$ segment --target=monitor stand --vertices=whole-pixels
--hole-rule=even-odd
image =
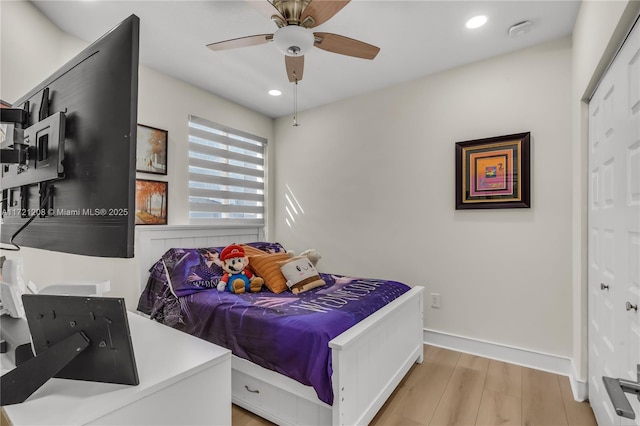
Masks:
[[[75,333],[64,339],[0,377],[0,402],[2,406],[22,403],[46,382],[53,377],[89,346],[90,342],[86,335],[81,331]]]

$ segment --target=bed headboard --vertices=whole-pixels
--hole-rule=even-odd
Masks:
[[[152,226],[136,226],[135,256],[138,260],[139,274],[139,294],[145,289],[149,275],[149,270],[162,256],[168,250],[172,248],[192,248],[225,246],[234,243],[244,243],[256,241],[264,241],[263,226],[210,226],[190,225],[168,226],[154,225]]]

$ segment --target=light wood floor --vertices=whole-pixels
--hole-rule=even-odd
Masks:
[[[422,364],[414,366],[374,419],[372,425],[424,426],[429,425],[500,425],[597,426],[590,404],[574,402],[568,378],[536,370],[431,346],[425,346],[425,358]],[[232,426],[251,426],[270,425],[271,423],[233,405]]]

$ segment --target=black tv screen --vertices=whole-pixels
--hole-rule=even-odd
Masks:
[[[3,155],[19,146],[29,155],[25,164],[12,164],[3,160],[1,185],[3,194],[1,239],[4,247],[13,239],[15,245],[91,256],[128,258],[134,255],[135,178],[139,41],[139,18],[132,15],[87,48],[10,107],[28,111],[28,123],[24,127],[24,143],[12,146],[3,146]],[[58,139],[57,128],[64,135]],[[34,216],[32,222],[20,230]]]

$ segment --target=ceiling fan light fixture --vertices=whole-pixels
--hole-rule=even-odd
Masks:
[[[273,41],[280,52],[289,56],[301,56],[306,54],[314,45],[314,35],[310,30],[296,25],[290,25],[277,29],[273,36]]]

